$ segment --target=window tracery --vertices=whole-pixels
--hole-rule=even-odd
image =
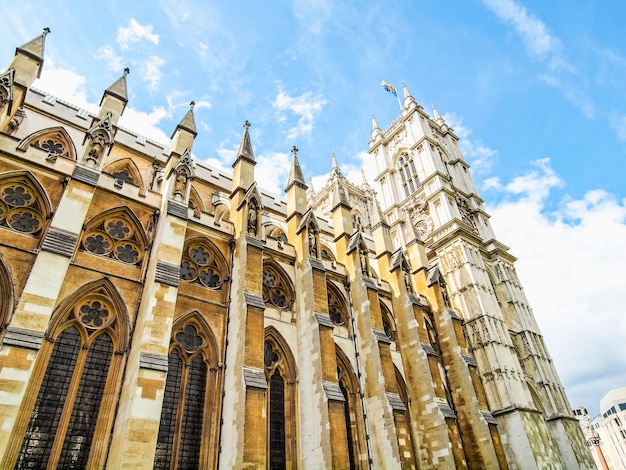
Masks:
[[[343,298],[331,284],[327,284],[327,294],[329,315],[334,324],[341,326],[346,325],[349,317],[345,302]]]
[[[206,241],[195,241],[187,245],[184,250],[180,270],[180,276],[183,281],[199,284],[205,287],[216,290],[221,288],[225,278],[225,274],[218,264],[215,251]]]
[[[127,220],[121,212],[117,214],[113,213],[91,225],[88,229],[86,229],[81,242],[82,249],[93,254],[114,259],[127,264],[138,266],[140,265],[144,254],[144,242],[137,229],[134,224]]]
[[[186,468],[203,468],[207,466],[210,456],[202,451],[202,443],[211,428],[212,416],[206,406],[215,397],[217,382],[217,372],[216,363],[217,349],[214,336],[198,312],[193,312],[178,319],[172,331],[167,375],[159,429],[157,437],[157,446],[153,465],[155,469]]]
[[[419,181],[415,164],[414,159],[405,153],[400,156],[398,163],[398,170],[400,174],[402,182],[401,183],[406,197],[410,196],[413,192],[419,188]]]
[[[52,320],[46,337],[49,341],[43,344],[37,368],[46,367],[41,372],[42,382],[37,384],[31,383],[28,396],[33,397],[22,405],[29,410],[30,420],[21,430],[16,429],[12,438],[21,440],[21,446],[16,447],[19,451],[13,458],[15,468],[45,468],[52,465],[61,468],[95,468],[103,466],[104,450],[93,448],[91,443],[106,440],[112,424],[114,404],[117,398],[128,335],[128,319],[122,312],[124,305],[112,286],[107,280],[99,280],[91,283],[69,298],[62,302]]]
[[[278,308],[286,310],[290,309],[293,301],[292,289],[282,274],[272,265],[265,264],[264,266],[262,279],[263,285],[263,299],[265,303]]]
[[[76,160],[76,154],[74,145],[71,138],[67,132],[63,127],[54,127],[40,130],[28,136],[19,143],[17,148],[24,151],[30,146],[34,146],[48,152],[47,160],[53,164],[59,156],[60,157],[71,160]]]
[[[0,226],[28,235],[38,236],[44,227],[47,214],[46,206],[39,192],[27,177],[14,177],[0,181]]]

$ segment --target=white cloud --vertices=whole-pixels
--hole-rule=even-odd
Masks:
[[[119,27],[118,32],[117,41],[123,51],[128,50],[130,43],[138,42],[144,39],[156,45],[159,45],[159,35],[152,32],[154,26],[150,25],[141,25],[133,18],[131,18],[127,27]]]
[[[146,60],[143,65],[142,78],[147,82],[149,91],[153,92],[157,90],[162,74],[159,68],[166,62],[157,56],[152,56]]]
[[[287,131],[287,140],[293,140],[299,137],[310,137],[314,126],[314,121],[327,102],[321,95],[314,95],[310,91],[295,97],[291,97],[281,90],[272,104],[273,107],[279,111],[279,121],[285,121],[287,112],[294,114],[298,117],[297,123]]]
[[[261,154],[256,157],[257,165],[255,168],[255,178],[258,182],[260,187],[278,195],[282,195],[287,182],[291,166],[291,157],[288,153],[280,152],[270,152]]]
[[[127,107],[120,119],[120,125],[136,132],[157,142],[164,144],[169,145],[170,141],[170,137],[162,130],[157,126],[161,121],[169,115],[165,108],[160,107],[153,107],[149,113],[143,112],[130,107]]]
[[[109,69],[115,71],[121,71],[123,67],[122,61],[122,57],[118,55],[114,49],[110,45],[106,45],[101,47],[97,52],[94,57],[97,59],[105,61]]]
[[[615,130],[620,140],[626,141],[626,114],[614,114],[610,120],[611,127]]]
[[[548,58],[550,63],[550,68],[569,67],[561,54],[561,43],[559,39],[551,34],[544,22],[529,13],[525,7],[514,0],[483,0],[483,3],[490,9],[503,21],[512,25],[517,33],[521,36],[529,52],[533,55],[541,59]]]
[[[459,116],[454,113],[446,113],[443,117],[447,124],[453,129],[455,134],[459,137],[459,145],[463,154],[472,167],[474,172],[479,172],[489,170],[497,156],[497,151],[486,146],[479,140],[470,139],[472,130],[463,125],[463,117]]]
[[[555,210],[549,210],[546,202],[551,188],[562,186],[563,182],[550,166],[549,160],[539,160],[535,169],[504,184],[491,180],[490,188],[499,191],[506,200],[488,208],[497,238],[511,247],[511,253],[517,257],[517,270],[573,407],[583,405],[596,412],[600,398],[611,388],[626,384],[626,317],[623,313],[626,302],[626,288],[623,272],[626,265],[626,201],[619,201],[613,195],[602,190],[588,191],[580,200],[566,195]]]
[[[89,102],[85,87],[86,78],[70,69],[60,68],[55,67],[54,62],[50,59],[42,71],[41,77],[34,82],[33,86],[67,102],[75,105],[94,113],[98,111],[98,104]]]

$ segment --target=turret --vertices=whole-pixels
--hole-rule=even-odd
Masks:
[[[181,155],[188,149],[192,148],[193,142],[197,134],[193,109],[195,105],[195,101],[191,101],[189,109],[185,115],[178,124],[171,136],[172,142],[171,151],[176,154]]]
[[[292,161],[287,186],[285,190],[287,197],[287,215],[289,219],[294,215],[302,216],[302,214],[307,210],[307,189],[297,155],[298,150],[296,146],[293,146],[291,151],[292,153]]]
[[[250,123],[246,120],[243,125],[244,131],[237,153],[236,159],[233,165],[233,175],[232,188],[233,192],[239,189],[247,190],[251,186],[254,181],[254,167],[256,164],[249,134]]]
[[[403,81],[402,85],[404,97],[403,104],[403,114],[416,107],[417,107],[417,104],[414,98],[410,93],[405,83]]]
[[[111,112],[111,120],[113,125],[117,125],[118,121],[124,110],[128,101],[126,77],[129,73],[129,68],[124,68],[123,75],[114,82],[105,90],[101,99],[98,115],[98,119],[104,119],[107,114]]]

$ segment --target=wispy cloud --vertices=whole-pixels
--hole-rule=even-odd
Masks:
[[[94,57],[99,60],[104,60],[110,70],[117,71],[121,71],[123,66],[123,61],[122,57],[117,54],[113,47],[107,44],[99,48],[97,52]]]
[[[497,151],[492,149],[487,146],[480,140],[469,138],[473,131],[463,124],[463,117],[453,113],[446,113],[442,116],[449,126],[453,129],[455,134],[460,138],[459,145],[465,157],[473,168],[474,172],[487,172],[492,166],[494,161],[498,155]]]
[[[616,132],[618,136],[621,140],[626,141],[626,114],[622,114],[614,113],[611,117],[610,122],[612,127]]]
[[[534,56],[541,59],[547,59],[551,69],[556,69],[564,67],[569,68],[568,64],[562,53],[562,45],[560,39],[550,33],[549,29],[545,23],[535,16],[529,13],[523,5],[513,0],[483,0],[483,3],[490,9],[504,22],[512,25],[515,31],[519,34],[526,46],[528,52]]]
[[[123,51],[128,50],[130,44],[144,40],[151,42],[157,46],[159,43],[159,35],[153,32],[153,25],[142,25],[133,18],[131,18],[127,27],[120,27],[118,30],[117,41]]]
[[[547,203],[552,189],[563,186],[562,178],[552,169],[548,160],[535,161],[535,168],[505,183],[493,181],[489,187],[504,196],[503,201],[486,209],[492,214],[491,220],[498,238],[511,247],[511,253],[519,258],[516,264],[519,275],[556,364],[573,406],[586,405],[592,409],[597,407],[599,399],[608,389],[623,386],[626,380],[626,318],[614,313],[623,311],[626,298],[622,272],[626,262],[626,202],[603,190],[590,190],[581,198],[563,197],[556,209],[550,209]]]
[[[287,140],[293,140],[299,137],[310,137],[314,127],[314,123],[316,118],[328,101],[321,95],[315,95],[310,91],[298,96],[292,97],[280,90],[272,105],[279,113],[279,119],[283,122],[287,120],[287,114],[290,113],[294,115],[298,118],[296,125],[287,130]]]
[[[160,67],[166,64],[164,60],[157,56],[152,56],[145,60],[143,64],[142,76],[143,80],[147,82],[149,91],[153,92],[157,90],[162,74]]]

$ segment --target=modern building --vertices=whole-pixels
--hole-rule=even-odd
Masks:
[[[601,414],[593,420],[593,428],[598,437],[599,444],[606,461],[607,467],[612,470],[619,470],[626,469],[626,387],[623,387],[611,390],[600,400],[600,410]]]
[[[175,129],[168,147],[117,125],[127,103],[127,72],[105,90],[95,115],[31,87],[43,65],[46,32],[19,48],[0,80],[0,468],[340,468],[594,468],[594,464],[516,274],[513,255],[495,237],[455,135],[434,109],[431,118],[405,88],[402,114],[384,131],[373,118],[370,151],[381,201],[366,180],[357,185],[346,180],[333,157],[329,181],[317,191],[304,180],[295,146],[284,200],[266,192],[255,178],[255,156],[246,121],[231,175],[196,161],[191,154],[197,133],[192,105]]]

